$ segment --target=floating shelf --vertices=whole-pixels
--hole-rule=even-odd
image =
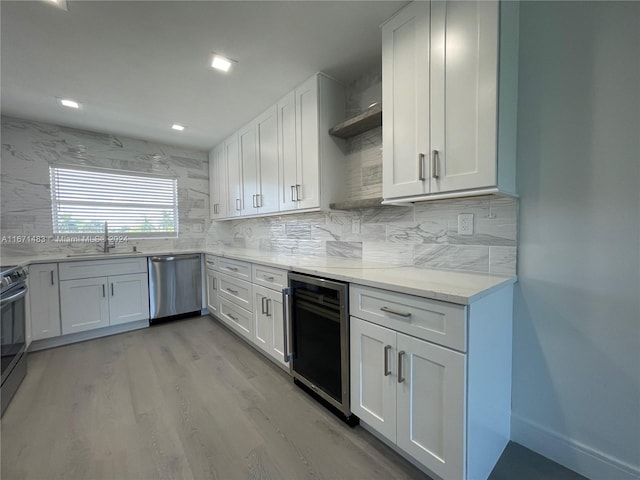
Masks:
[[[339,124],[329,130],[329,134],[341,138],[349,138],[382,125],[382,104],[376,104],[366,111]]]
[[[337,210],[348,210],[361,209],[373,207],[380,207],[382,203],[383,199],[382,197],[377,197],[375,198],[364,199],[358,200],[345,200],[333,203],[330,204],[330,209]]]

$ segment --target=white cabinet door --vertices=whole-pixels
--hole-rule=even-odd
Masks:
[[[227,214],[227,188],[226,165],[226,161],[224,143],[216,147],[210,152],[209,165],[210,201],[210,219],[216,219],[225,218]]]
[[[396,383],[397,379],[396,370],[396,332],[391,330],[365,321],[352,316],[350,320],[351,410],[360,418],[392,442],[396,443]]]
[[[258,163],[258,189],[256,193],[256,204],[258,213],[264,213],[277,212],[279,209],[279,172],[278,135],[277,107],[273,106],[256,119],[256,143]]]
[[[60,301],[58,287],[58,266],[56,262],[49,264],[36,264],[29,266],[29,288],[32,340],[39,340],[61,335],[60,314]]]
[[[397,375],[397,445],[422,463],[438,475],[446,479],[464,479],[465,439],[465,359],[464,354],[398,333],[397,338]]]
[[[218,286],[219,284],[218,273],[208,268],[207,269],[207,307],[210,313],[216,315],[218,314],[219,307],[218,302]]]
[[[407,6],[382,26],[383,132],[383,197],[390,198],[424,194],[429,192],[429,183],[427,174],[429,150],[429,78],[430,6],[429,2],[417,1]]]
[[[284,361],[284,316],[282,298],[282,294],[278,292],[257,285],[253,285],[254,299],[254,335],[253,339],[254,343],[270,355],[275,360],[286,367],[289,363]]]
[[[131,274],[112,276],[108,277],[110,298],[109,296],[110,325],[115,325],[149,318],[149,306],[148,275],[143,273]]]
[[[433,1],[431,5],[431,163],[431,193],[496,186],[497,182],[497,109],[499,34],[499,7],[497,1]]]
[[[109,326],[109,301],[107,289],[108,285],[106,277],[60,281],[60,299],[62,326],[62,333],[66,334],[78,332]]]
[[[294,189],[296,196],[296,209],[318,208],[320,204],[319,187],[319,127],[318,76],[315,75],[308,80],[295,90],[296,122],[297,168],[297,181]]]
[[[280,172],[279,193],[279,207],[280,211],[294,210],[296,208],[295,195],[295,190],[297,182],[297,156],[296,133],[296,119],[295,96],[294,92],[291,92],[276,104],[277,111],[278,129],[278,143]]]
[[[242,190],[242,177],[241,164],[239,156],[239,150],[238,137],[237,133],[224,141],[224,154],[226,162],[227,182],[227,217],[233,217],[240,216],[242,212],[243,191]]]
[[[239,151],[241,168],[242,195],[242,215],[249,215],[258,213],[258,209],[257,198],[259,186],[258,173],[258,162],[256,146],[256,122],[252,122],[240,130],[238,134]]]

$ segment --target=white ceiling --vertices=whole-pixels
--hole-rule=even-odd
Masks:
[[[314,72],[323,71],[347,83],[381,62],[380,24],[408,2],[402,1],[260,1],[256,2],[172,1],[68,1],[68,12],[41,1],[1,1],[1,105],[3,114],[80,128],[207,150],[257,115]],[[222,74],[209,67],[213,50],[239,61],[230,74]],[[56,97],[73,99],[83,103],[80,111],[59,106]],[[186,131],[176,132],[169,128],[174,122],[186,125]]]

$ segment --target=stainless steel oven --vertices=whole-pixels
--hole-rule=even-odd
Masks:
[[[288,278],[289,288],[284,290],[285,310],[285,358],[290,360],[290,370],[295,382],[304,388],[311,391],[337,412],[350,424],[357,424],[357,418],[350,412],[349,377],[348,287],[349,284],[296,273],[289,273]]]
[[[26,270],[20,267],[3,267],[0,276],[0,304],[1,312],[0,335],[1,375],[0,397],[1,401],[1,415],[5,411],[26,373],[27,364],[26,353],[25,297],[28,291],[26,281],[27,274]]]

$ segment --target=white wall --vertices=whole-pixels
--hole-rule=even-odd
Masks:
[[[640,2],[521,2],[518,141],[518,191],[520,195],[519,276],[515,300],[512,437],[517,441],[593,479],[623,479],[640,477],[640,174]]]

